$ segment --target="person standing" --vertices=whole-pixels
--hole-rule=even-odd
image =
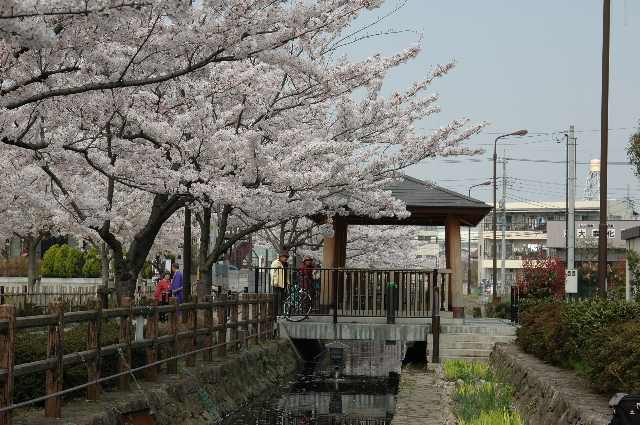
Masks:
[[[274,302],[274,310],[277,316],[282,315],[282,303],[284,299],[284,294],[287,282],[286,281],[289,253],[286,251],[281,251],[277,259],[274,260],[271,264],[271,284],[273,288]]]
[[[171,288],[171,284],[170,275],[167,271],[162,279],[157,282],[154,293],[154,299],[158,301],[160,305],[161,304],[167,304],[168,302],[169,295]]]
[[[184,302],[183,279],[183,275],[179,268],[180,267],[178,263],[173,263],[172,268],[173,278],[171,284],[171,291],[173,295],[176,299],[179,305]]]
[[[164,274],[164,277],[157,282],[154,293],[154,299],[157,300],[159,305],[167,305],[169,301],[171,289],[171,282],[170,273],[168,272]],[[161,322],[165,322],[167,319],[166,313],[161,313],[159,318]]]

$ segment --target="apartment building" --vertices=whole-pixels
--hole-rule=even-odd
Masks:
[[[516,283],[518,271],[523,268],[523,259],[541,252],[564,259],[566,255],[565,243],[566,213],[564,201],[552,202],[536,201],[506,203],[504,221],[505,243],[505,281],[507,285]],[[576,261],[590,261],[593,254],[593,248],[597,246],[599,211],[599,200],[591,201],[576,201],[575,208],[576,234]],[[608,213],[610,230],[608,232],[610,261],[618,261],[624,254],[624,243],[620,237],[622,230],[637,224],[636,215],[630,203],[624,200],[608,200]],[[493,233],[493,218],[490,214],[479,227],[478,242],[479,255],[478,272],[481,279],[491,280],[493,263],[492,259]],[[503,215],[499,210],[497,218],[497,254],[498,280],[502,282],[501,270],[502,260],[502,229]]]

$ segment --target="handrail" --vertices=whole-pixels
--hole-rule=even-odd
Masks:
[[[195,364],[195,354],[216,349],[223,355],[228,351],[235,351],[242,345],[252,340],[261,341],[272,337],[275,318],[272,307],[273,297],[267,294],[246,294],[240,297],[206,302],[194,302],[177,305],[174,299],[170,305],[141,305],[101,310],[100,305],[91,310],[62,313],[60,303],[50,305],[51,310],[61,313],[26,317],[15,317],[15,306],[0,304],[0,359],[4,359],[0,367],[0,389],[9,399],[0,399],[0,424],[10,423],[10,412],[16,408],[47,400],[45,411],[45,416],[60,416],[60,396],[84,388],[89,388],[90,397],[98,397],[100,392],[95,390],[96,384],[120,377],[120,388],[128,386],[128,374],[134,371],[146,370],[165,363],[171,365],[179,359],[188,358],[187,364]],[[15,365],[13,361],[15,354],[15,339],[17,332],[48,327],[48,353],[46,359]],[[20,403],[12,404],[13,387],[15,378],[41,372],[47,372],[46,395]],[[57,347],[62,347],[64,335],[63,328],[70,324],[90,322],[87,338],[89,349],[64,355]],[[87,366],[88,379],[86,383],[62,391],[62,369],[82,364]],[[117,342],[106,346],[100,346],[101,322],[115,320],[120,322],[120,335]],[[123,355],[117,374],[97,379],[100,375],[101,358],[118,354]],[[132,333],[129,329],[133,326],[132,319],[137,316],[147,317],[147,324],[156,332],[133,341]],[[129,369],[131,351],[145,349],[148,363],[135,369]],[[169,315],[169,334],[157,336],[158,321],[161,314]],[[158,351],[161,346],[171,346],[172,356],[158,361]],[[177,342],[191,338],[190,347],[182,354]],[[186,327],[181,329],[177,327],[178,312],[185,315]],[[198,337],[204,337],[207,347],[196,349]],[[199,321],[196,316],[204,310],[205,322]],[[206,353],[203,361],[213,361],[212,353]],[[227,339],[226,335],[228,329],[232,329],[231,338]],[[229,316],[227,310],[238,312]],[[213,337],[217,334],[219,338],[215,344]],[[124,298],[123,305],[127,305],[130,301]],[[238,329],[245,329],[241,336]],[[218,316],[218,323],[213,322]]]

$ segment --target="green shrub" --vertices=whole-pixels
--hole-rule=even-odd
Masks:
[[[489,412],[483,412],[476,418],[468,420],[460,420],[458,425],[524,425],[524,421],[517,412],[512,412],[508,410],[494,410]]]
[[[487,304],[485,308],[486,317],[493,318],[507,319],[510,318],[511,310],[511,304],[508,302],[502,302],[504,303],[492,304]]]
[[[585,344],[584,360],[586,364],[586,373],[595,385],[597,389],[603,392],[613,393],[617,392],[636,393],[640,392],[640,324],[636,321],[628,321],[626,322],[615,322],[592,333],[590,337]]]
[[[143,279],[151,279],[153,276],[153,266],[151,262],[145,260],[141,274]]]
[[[609,300],[602,298],[598,298],[582,301],[565,303],[563,306],[562,319],[565,324],[568,331],[573,354],[582,358],[582,353],[587,343],[592,337],[594,333],[611,323],[640,319],[640,305],[636,303],[629,303],[622,300]]]
[[[66,245],[54,245],[45,252],[42,263],[42,276],[47,277],[68,278],[81,276],[84,259],[82,252],[77,248],[64,244]]]
[[[597,389],[604,392],[640,392],[640,319],[640,304],[632,302],[599,298],[580,301],[542,303],[530,304],[521,313],[521,326],[517,331],[517,342],[525,351],[553,364],[573,369],[581,375],[588,377]]]
[[[96,248],[91,248],[84,256],[84,264],[82,268],[82,276],[88,278],[97,278],[101,276],[102,265],[101,260],[100,254]]]
[[[517,341],[524,351],[532,354],[544,360],[557,365],[564,365],[571,360],[571,349],[573,346],[567,339],[568,331],[562,320],[563,304],[559,303],[540,303],[542,304],[532,305],[520,314],[520,320],[521,326],[517,331]]]
[[[47,350],[47,333],[45,328],[39,331],[18,332],[16,339],[15,365],[46,359]],[[28,400],[45,394],[45,373],[39,372],[22,376],[14,382],[14,401],[18,402]],[[64,330],[64,353],[69,354],[86,350],[87,334],[87,325],[81,325]],[[87,382],[87,369],[85,365],[81,364],[77,366],[64,368],[63,373],[63,380],[64,388],[70,388]],[[102,346],[112,345],[118,341],[118,325],[115,321],[105,322],[102,326]],[[102,358],[101,377],[107,377],[118,372],[118,358],[114,355]],[[144,364],[145,356],[141,349],[133,352],[133,367]],[[116,385],[117,380],[111,380],[101,384],[103,388],[110,388]],[[72,393],[67,396],[71,398],[84,394],[82,389]]]
[[[481,318],[482,316],[482,311],[480,307],[473,307],[473,313],[472,311],[473,318]]]

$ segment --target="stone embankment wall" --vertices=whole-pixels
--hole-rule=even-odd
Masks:
[[[283,340],[252,347],[248,350],[237,354],[228,354],[225,358],[212,363],[202,363],[199,367],[191,368],[180,367],[178,375],[161,375],[158,383],[152,383],[139,380],[142,391],[131,381],[132,391],[107,393],[102,396],[100,402],[72,401],[66,404],[63,409],[64,418],[60,420],[42,418],[42,412],[18,415],[13,421],[17,425],[71,424],[78,425],[119,425],[125,423],[163,425],[200,425],[218,423],[221,418],[257,397],[270,395],[278,384],[286,382],[294,376],[298,366],[297,358],[290,344]]]
[[[528,425],[608,425],[611,418],[611,410],[608,406],[608,398],[591,391],[587,381],[577,376],[575,372],[558,368],[547,364],[536,358],[523,352],[514,344],[496,344],[490,358],[491,366],[501,378],[515,387],[516,406],[519,412],[528,419]]]

